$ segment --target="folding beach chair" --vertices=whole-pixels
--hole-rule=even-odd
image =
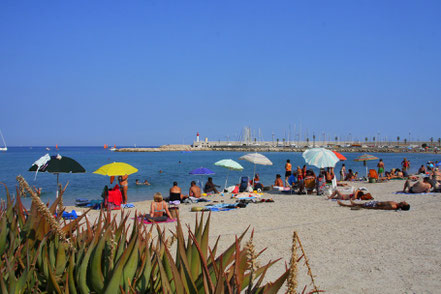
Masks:
[[[248,190],[249,184],[249,177],[245,176],[243,176],[240,178],[239,191],[240,192],[246,192]]]

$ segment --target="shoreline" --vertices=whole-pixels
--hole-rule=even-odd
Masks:
[[[378,201],[407,201],[411,206],[410,211],[352,210],[345,207],[339,207],[335,201],[325,200],[323,196],[309,195],[288,195],[276,193],[265,193],[263,197],[274,199],[275,203],[250,203],[247,207],[223,212],[212,212],[209,243],[212,247],[220,236],[219,252],[225,250],[249,225],[250,227],[242,245],[247,241],[253,229],[256,250],[267,248],[261,255],[261,262],[265,263],[271,260],[282,259],[269,269],[267,279],[271,282],[282,273],[286,262],[290,259],[292,232],[297,230],[304,247],[319,288],[329,293],[419,293],[423,292],[436,293],[441,286],[441,281],[438,277],[441,264],[441,251],[439,247],[441,240],[441,220],[440,215],[441,193],[436,193],[424,195],[396,194],[403,187],[404,181],[398,180],[380,183],[350,182],[355,187],[365,186]],[[196,213],[190,211],[192,206],[204,206],[208,203],[178,205],[181,223],[194,227]],[[124,209],[134,217],[134,212],[147,213],[150,207],[151,199],[134,203],[136,208]],[[309,284],[304,268],[299,266],[299,286]],[[235,202],[228,195],[223,197],[219,195],[206,198],[213,201]],[[87,216],[92,222],[97,219],[100,211],[90,211]],[[174,230],[175,223],[160,223],[162,228]],[[79,211],[84,209],[70,206],[66,209]],[[112,215],[120,215],[120,211],[113,211]]]

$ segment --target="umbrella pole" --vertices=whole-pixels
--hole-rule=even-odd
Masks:
[[[58,198],[59,192],[59,173],[57,173],[57,187],[56,194],[56,198]]]
[[[252,176],[253,178],[252,184],[253,182],[253,187],[252,187],[254,191],[254,185],[255,183],[254,182],[256,170],[256,164],[254,164],[254,171]]]
[[[229,175],[229,171],[231,170],[228,170],[226,179],[224,188],[224,192],[227,186],[227,183]]]

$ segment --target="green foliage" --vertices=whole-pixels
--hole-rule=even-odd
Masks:
[[[261,266],[249,267],[248,250],[240,245],[246,231],[240,236],[222,253],[218,254],[218,239],[212,248],[209,247],[209,235],[210,217],[196,216],[196,222],[193,231],[187,226],[187,235],[178,219],[175,231],[168,238],[158,225],[148,226],[139,221],[136,212],[132,226],[129,225],[129,216],[121,213],[120,222],[107,211],[101,211],[96,223],[91,224],[84,215],[73,221],[66,222],[59,217],[50,219],[40,216],[36,206],[42,204],[33,199],[31,210],[26,210],[21,203],[19,194],[14,204],[6,188],[7,202],[0,206],[0,288],[2,293],[24,293],[37,292],[60,293],[239,293],[243,290],[247,293],[274,293],[278,292],[288,276],[289,269],[273,283],[263,284],[264,276],[268,269],[274,262]],[[61,198],[61,196],[48,208],[53,216]],[[53,229],[50,224],[55,221],[65,236],[61,237],[60,232]],[[174,245],[176,253],[172,255],[170,249]],[[252,257],[257,258],[260,252]],[[155,238],[153,232],[156,227]]]

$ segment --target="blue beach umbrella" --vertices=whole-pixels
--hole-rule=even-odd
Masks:
[[[196,169],[195,169],[189,172],[189,174],[194,175],[202,176],[207,175],[211,175],[215,174],[214,172],[207,168],[201,167]],[[200,181],[199,180],[197,181],[201,183],[199,184],[198,184],[202,190],[202,182]]]
[[[189,174],[194,175],[211,175],[215,174],[214,172],[207,168],[201,167],[196,169],[195,169],[189,172]]]

